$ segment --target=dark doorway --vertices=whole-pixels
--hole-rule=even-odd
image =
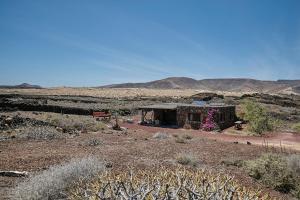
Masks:
[[[177,125],[177,114],[176,110],[163,110],[162,112],[162,116],[161,125]]]

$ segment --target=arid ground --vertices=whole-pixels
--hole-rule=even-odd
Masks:
[[[297,154],[300,150],[300,134],[285,130],[268,133],[264,136],[248,136],[243,131],[239,132],[231,128],[225,130],[220,133],[204,132],[205,131],[142,126],[138,124],[139,116],[135,113],[119,117],[120,125],[127,130],[117,131],[110,128],[115,121],[113,118],[110,122],[98,122],[89,115],[72,115],[38,111],[3,110],[0,114],[9,117],[18,116],[24,119],[34,119],[47,122],[65,118],[76,118],[80,121],[88,120],[105,127],[98,130],[73,133],[67,133],[66,138],[50,139],[32,139],[17,137],[24,127],[16,127],[1,132],[0,149],[0,170],[10,170],[27,171],[31,174],[47,169],[51,166],[75,158],[87,157],[89,155],[93,155],[108,162],[114,170],[126,170],[130,167],[141,168],[157,168],[163,166],[174,166],[179,165],[176,159],[178,155],[186,155],[193,158],[197,166],[230,174],[234,176],[238,182],[247,187],[259,188],[273,197],[284,199],[290,199],[290,195],[285,195],[260,184],[247,175],[243,169],[233,164],[240,161],[255,159],[264,153],[269,152],[288,154]],[[48,90],[2,90],[1,94],[13,93],[34,95],[75,95],[101,97],[119,98],[130,97],[134,98],[145,95],[154,97],[163,91],[148,90],[136,89],[107,89],[103,90],[85,89],[81,91],[70,89]],[[19,182],[27,178],[5,177],[0,177],[0,194],[2,198],[8,199],[10,190]],[[187,97],[198,92],[192,91],[163,90],[164,95],[174,97]],[[283,107],[278,105],[266,104],[281,111],[284,108],[286,112],[293,112],[299,108]],[[166,133],[169,137],[161,139],[153,137],[157,132]],[[97,145],[90,145],[92,141],[97,141]],[[128,123],[129,118],[134,120]]]

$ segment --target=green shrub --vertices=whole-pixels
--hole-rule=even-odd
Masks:
[[[266,131],[270,131],[273,130],[273,126],[272,121],[265,108],[259,104],[251,101],[245,101],[242,105],[242,107],[244,114],[243,113],[244,120],[248,121],[250,130],[258,134],[261,134]]]
[[[292,126],[292,129],[298,133],[300,133],[300,122],[295,124]]]
[[[249,175],[254,178],[258,180],[264,184],[270,186],[276,190],[285,193],[291,192],[291,191],[296,189],[297,185],[297,181],[295,175],[288,165],[286,158],[279,155],[271,154],[265,154],[255,160],[247,161],[245,163],[245,167]]]

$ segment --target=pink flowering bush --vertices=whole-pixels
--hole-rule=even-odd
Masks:
[[[202,128],[207,131],[210,131],[215,130],[219,127],[218,126],[215,122],[214,120],[214,116],[217,111],[216,109],[209,109],[207,115],[207,116],[204,121]]]

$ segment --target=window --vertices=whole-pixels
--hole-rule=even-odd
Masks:
[[[189,113],[188,116],[188,120],[191,121],[195,121],[200,122],[201,120],[201,114],[199,113]]]

